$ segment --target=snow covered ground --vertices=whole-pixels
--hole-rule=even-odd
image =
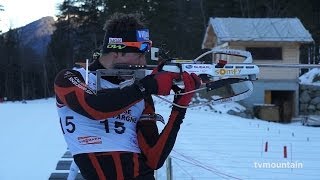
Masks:
[[[33,180],[43,180],[48,179],[50,173],[55,167],[58,160],[66,150],[66,146],[63,140],[63,137],[59,128],[58,119],[53,98],[46,100],[45,99],[39,100],[29,101],[25,104],[18,102],[8,102],[0,104],[0,125],[0,143],[1,141],[0,156],[1,161],[0,168],[0,180],[24,180],[28,179]]]
[[[173,167],[173,175],[174,179],[262,179],[294,179],[315,180],[320,178],[320,128],[308,127],[303,126],[299,123],[283,124],[268,122],[256,119],[246,119],[226,114],[230,108],[235,109],[242,108],[236,103],[231,103],[215,106],[215,112],[207,107],[189,109],[182,126],[175,146],[171,155]],[[55,169],[57,163],[66,150],[66,146],[60,128],[55,106],[54,98],[29,101],[25,104],[18,102],[8,102],[0,104],[0,140],[1,144],[0,153],[0,180],[46,180]],[[157,112],[161,113],[166,120],[169,115],[170,109],[169,105],[155,98]],[[165,179],[165,167],[156,172],[158,179]],[[284,146],[287,150],[287,158],[284,158]],[[159,124],[160,128],[164,127]]]

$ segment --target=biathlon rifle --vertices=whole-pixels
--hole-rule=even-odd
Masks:
[[[250,52],[241,50],[229,49],[216,49],[214,48],[202,54],[198,57],[192,60],[185,60],[170,58],[165,59],[164,64],[161,70],[170,72],[181,73],[185,71],[189,73],[194,73],[200,77],[202,81],[202,84],[199,89],[192,91],[179,94],[180,95],[196,92],[204,91],[208,92],[213,91],[222,87],[231,86],[234,91],[233,94],[226,97],[219,97],[204,103],[192,104],[188,106],[181,106],[170,101],[160,96],[157,97],[167,102],[180,107],[185,108],[199,106],[209,104],[213,104],[234,101],[238,101],[249,97],[253,91],[253,81],[256,80],[259,73],[259,69],[257,65],[252,64],[252,57]],[[120,84],[120,88],[131,84],[135,81],[143,78],[151,73],[153,68],[158,67],[155,65],[137,65],[117,64],[111,69],[100,69],[90,72],[96,74],[97,79],[96,88],[98,92],[101,88],[100,80],[102,76],[115,76],[127,79],[124,83]],[[225,60],[220,60],[216,63],[209,63],[201,60],[205,56],[209,54],[218,55],[235,56],[245,60],[241,63],[230,64]],[[161,56],[158,48],[151,48],[151,59],[157,61]],[[245,90],[240,92],[232,87],[234,84],[235,85],[240,83],[245,86]],[[182,86],[181,82],[173,82],[176,84]],[[86,84],[87,82],[87,76],[86,78]]]

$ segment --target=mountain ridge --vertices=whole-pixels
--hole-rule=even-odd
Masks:
[[[23,39],[22,40],[22,44],[27,47],[29,47],[34,50],[37,54],[43,57],[45,56],[47,51],[47,47],[51,40],[51,36],[56,28],[54,27],[55,22],[54,18],[50,16],[46,16],[41,18],[26,25],[17,29],[19,34]]]

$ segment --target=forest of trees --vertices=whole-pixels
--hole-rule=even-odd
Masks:
[[[0,34],[0,98],[6,97],[9,100],[34,99],[53,96],[53,83],[56,73],[62,69],[72,67],[75,62],[80,62],[91,57],[92,52],[101,46],[104,34],[103,27],[105,21],[113,12],[136,13],[141,14],[150,30],[150,34],[154,47],[164,47],[169,50],[172,57],[195,58],[202,52],[201,45],[203,39],[206,26],[210,17],[241,17],[254,18],[258,17],[262,18],[269,17],[295,17],[299,18],[312,35],[315,42],[313,46],[316,58],[319,62],[320,28],[320,7],[315,0],[228,0],[230,1],[222,0],[64,0],[58,7],[60,12],[56,25],[56,29],[51,38],[51,42],[47,48],[47,54],[43,57],[36,57],[32,50],[22,46],[18,31],[11,29],[8,32]],[[6,8],[0,5],[0,12]],[[35,58],[41,58],[41,60],[34,61]]]

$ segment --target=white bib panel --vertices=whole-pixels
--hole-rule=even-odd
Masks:
[[[63,133],[69,149],[72,155],[83,153],[98,152],[123,151],[140,153],[140,150],[138,146],[136,130],[136,125],[144,109],[144,101],[142,100],[121,114],[112,118],[97,120],[90,119],[75,112],[66,106],[59,108],[58,106],[58,113],[60,118],[60,122]],[[88,81],[89,87],[94,90],[96,89],[96,76],[90,72]],[[101,80],[101,88],[115,88],[119,86],[102,79]],[[81,69],[73,69],[79,71],[85,78],[85,71],[82,67]]]

